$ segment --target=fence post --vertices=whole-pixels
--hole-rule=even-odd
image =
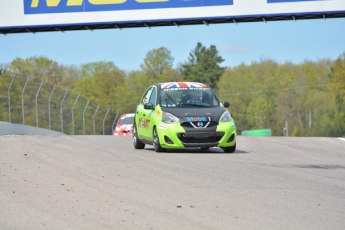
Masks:
[[[36,94],[36,99],[35,97],[36,102],[35,100],[36,104],[36,127],[38,127],[38,107],[37,98],[40,90],[42,86],[44,81],[42,79],[42,81],[38,90]]]
[[[103,120],[103,135],[105,135],[105,127],[104,126],[105,120],[109,112],[110,108],[108,108],[108,109],[105,116]]]
[[[68,89],[67,89],[63,98],[61,102],[60,109],[61,107],[61,131],[63,134],[63,110],[62,109],[63,103],[68,92]]]
[[[285,120],[285,126],[283,130],[285,130],[285,135],[288,136],[289,136],[288,129],[288,122],[289,121]]]
[[[83,124],[84,136],[85,134],[85,113],[87,108],[90,101],[90,99],[88,100],[83,112]]]
[[[13,83],[16,77],[16,74],[14,75],[9,87],[8,92],[8,99],[9,113],[9,123],[11,123],[11,113],[10,102],[11,104],[10,95],[10,91]]]
[[[48,101],[48,109],[49,123],[49,130],[51,130],[51,116],[50,103],[51,99],[56,87],[56,85],[54,85],[53,89]]]
[[[100,105],[99,103],[93,117],[93,132],[95,136],[95,117],[98,110],[100,106]]]
[[[78,95],[73,105],[72,110],[72,125],[73,135],[75,135],[74,128],[74,108],[77,102],[80,95],[78,93]]]
[[[25,121],[24,110],[24,92],[30,78],[31,77],[28,77],[26,82],[23,88],[22,93],[22,113],[23,121],[23,125],[25,125]]]

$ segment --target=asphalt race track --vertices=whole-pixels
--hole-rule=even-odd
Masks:
[[[116,229],[247,229],[323,229],[345,229],[345,140],[337,138],[250,137],[238,136],[236,153],[226,154],[219,149],[215,148],[207,150],[192,149],[182,150],[170,150],[164,153],[155,153],[150,145],[145,150],[135,150],[132,146],[131,137],[99,136],[40,136],[21,135],[17,136],[0,136],[0,229],[27,229],[31,230],[44,229],[85,229],[89,230]]]

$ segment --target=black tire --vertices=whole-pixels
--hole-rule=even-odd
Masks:
[[[235,152],[236,148],[236,142],[235,145],[231,147],[222,148],[224,149],[222,150],[226,153],[231,153]]]
[[[144,149],[145,146],[146,145],[141,142],[140,141],[138,138],[136,125],[134,122],[133,127],[133,133],[132,137],[133,141],[133,145],[135,149]]]
[[[157,132],[156,127],[154,127],[153,132],[153,145],[155,152],[165,152],[166,150],[166,149],[161,147],[159,140],[159,137]]]

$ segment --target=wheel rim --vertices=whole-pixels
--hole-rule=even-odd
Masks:
[[[136,134],[136,128],[134,125],[133,130],[133,142],[135,145],[137,141],[136,137],[137,139]]]
[[[155,129],[154,132],[154,138],[153,145],[155,149],[157,149],[158,143],[158,137]]]

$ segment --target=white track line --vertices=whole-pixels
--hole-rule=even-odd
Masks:
[[[341,140],[345,141],[345,138],[338,138]]]

